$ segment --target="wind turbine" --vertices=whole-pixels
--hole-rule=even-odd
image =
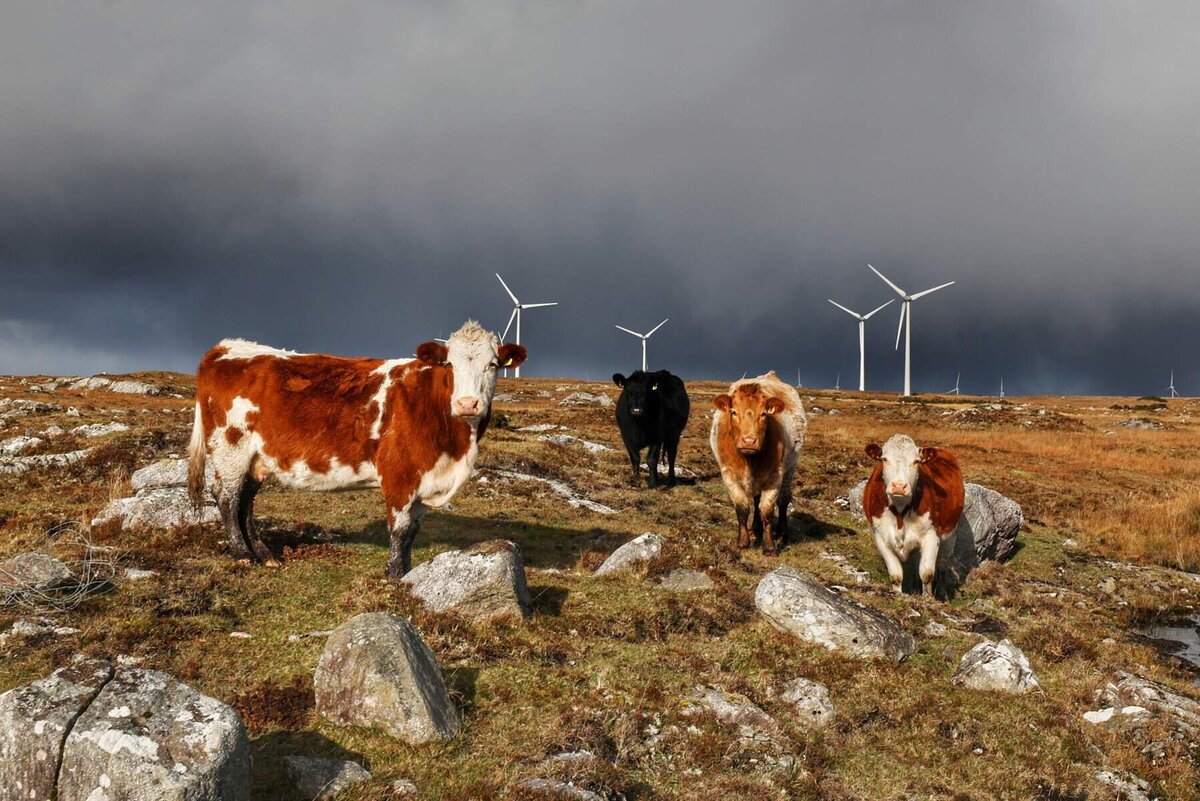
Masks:
[[[860,351],[860,372],[859,391],[865,391],[865,321],[894,301],[890,300],[872,311],[864,315],[853,311],[846,307],[830,299],[829,302],[850,315],[858,321],[858,327]]]
[[[647,362],[646,359],[646,343],[650,336],[665,324],[670,318],[666,318],[647,333],[643,334],[631,330],[618,325],[614,326],[622,331],[640,338],[642,341],[642,370],[646,371]]]
[[[557,302],[522,304],[497,272],[496,276],[513,302],[514,308],[504,332],[501,336],[501,342],[504,340],[515,319],[516,323],[516,335],[515,344],[519,345],[521,340],[521,310],[526,309],[558,305]],[[518,365],[514,372],[515,377],[520,378],[520,366]]]
[[[960,393],[959,382],[961,375],[960,371],[956,376],[956,382],[955,387],[951,390],[946,393],[951,394],[959,395]]]
[[[1175,398],[1179,397],[1179,394],[1174,386],[1173,371],[1172,369],[1170,376],[1170,382],[1168,388],[1167,388],[1170,393],[1170,398]]]
[[[905,365],[904,396],[911,396],[911,302],[956,283],[953,281],[910,295],[900,288],[868,263],[868,267],[900,296],[903,302],[895,348],[898,350],[901,332],[905,332]]]
[[[1005,399],[1005,394],[1003,376],[1000,379],[1000,396],[999,394],[1000,399]]]
[[[838,373],[835,381],[835,385],[834,389],[840,391],[840,373]]]

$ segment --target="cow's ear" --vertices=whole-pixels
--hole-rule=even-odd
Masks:
[[[447,347],[439,343],[433,341],[429,341],[421,344],[416,351],[416,355],[419,361],[425,364],[433,366],[438,366],[446,363],[448,356],[448,351]]]
[[[527,350],[522,346],[514,344],[502,344],[498,350],[498,358],[499,366],[503,368],[519,367],[527,358]]]
[[[613,373],[612,379],[615,385],[619,387],[624,388],[625,383],[626,379],[624,375],[619,373]]]
[[[732,398],[726,394],[719,394],[713,398],[713,405],[718,409],[722,411],[728,411],[731,405]]]
[[[771,398],[767,400],[765,407],[766,413],[774,415],[784,410],[784,403],[780,400],[776,398]]]
[[[864,450],[866,454],[873,460],[878,461],[882,458],[882,448],[876,443],[872,442],[872,443],[867,444]]]
[[[925,463],[931,461],[936,457],[936,449],[932,447],[924,447],[919,449],[919,463]]]

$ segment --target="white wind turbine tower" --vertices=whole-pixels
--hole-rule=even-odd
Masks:
[[[858,321],[858,328],[860,351],[860,372],[859,391],[865,391],[865,321],[894,301],[890,300],[867,314],[859,314],[829,298],[829,302],[850,315]]]
[[[835,385],[834,389],[840,391],[840,373],[838,373],[835,381]]]
[[[956,382],[955,387],[951,390],[946,393],[951,394],[959,395],[960,393],[959,383],[961,375],[960,371],[956,376]]]
[[[901,332],[905,332],[905,363],[904,396],[911,396],[911,302],[956,283],[953,281],[910,295],[893,283],[871,265],[867,266],[900,296],[903,302],[895,348],[898,350]]]
[[[1170,393],[1170,398],[1175,398],[1179,397],[1179,394],[1174,386],[1173,369],[1170,375],[1170,382],[1167,388]]]
[[[522,304],[497,272],[496,276],[513,302],[514,308],[504,332],[501,336],[501,342],[504,340],[515,319],[516,323],[516,335],[515,344],[519,345],[521,340],[521,310],[526,309],[558,305],[557,302]],[[516,366],[514,373],[515,377],[520,378],[520,366]]]
[[[642,370],[646,371],[647,364],[646,355],[646,343],[650,336],[665,324],[670,319],[666,318],[647,333],[643,334],[631,330],[618,325],[614,326],[622,331],[640,338],[642,342]]]

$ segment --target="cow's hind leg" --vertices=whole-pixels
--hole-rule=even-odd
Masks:
[[[676,459],[679,441],[678,437],[664,443],[668,462],[668,486],[673,488],[676,484]]]
[[[233,481],[224,477],[219,479],[215,493],[217,504],[227,533],[229,553],[238,561],[249,564],[253,557],[241,524],[241,502],[243,495],[243,486],[249,477],[244,475]]]
[[[262,485],[261,481],[252,475],[248,475],[243,482],[240,495],[239,512],[239,524],[255,557],[264,564],[271,567],[279,567],[280,563],[261,539],[257,531],[253,517],[253,508],[256,495]]]

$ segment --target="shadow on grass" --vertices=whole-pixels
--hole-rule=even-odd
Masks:
[[[567,589],[553,586],[529,586],[533,612],[538,615],[559,616],[569,592]]]
[[[364,766],[369,770],[370,766],[362,755],[344,748],[334,741],[318,733],[310,731],[276,731],[253,738],[250,745],[253,763],[252,799],[277,799],[281,801],[310,801],[307,797],[300,794],[287,774],[284,764],[284,757],[295,756],[352,761]]]
[[[563,569],[576,565],[585,551],[593,547],[601,536],[621,543],[633,538],[637,531],[593,527],[575,529],[508,520],[472,517],[431,511],[424,518],[413,548],[414,565],[430,559],[430,550],[438,552],[449,549],[461,549],[490,540],[505,539],[517,544],[527,567],[538,569]],[[376,546],[386,551],[390,545],[390,535],[382,519],[358,528],[322,528],[308,524],[288,528],[287,522],[259,520],[259,528],[265,542],[275,555],[282,554],[285,547],[293,549],[323,544],[342,545],[352,544]]]
[[[821,540],[831,537],[857,536],[858,532],[853,529],[823,520],[805,512],[793,511],[789,516],[789,540],[796,543],[800,538]]]

